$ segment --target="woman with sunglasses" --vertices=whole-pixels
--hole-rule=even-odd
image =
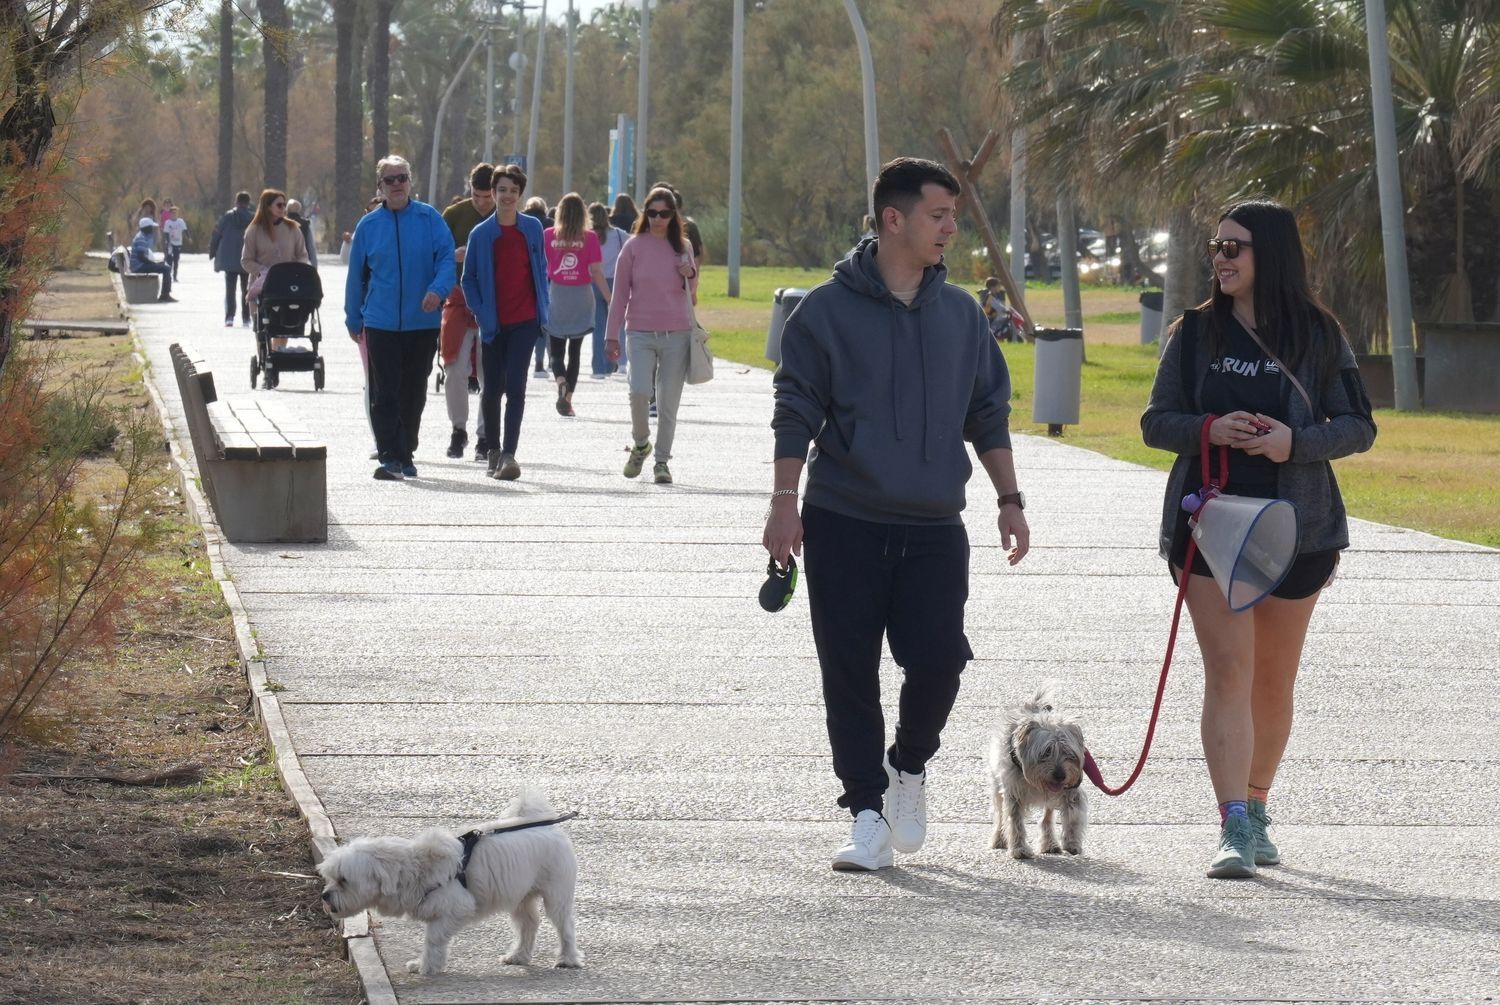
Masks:
[[[698,276],[671,191],[657,187],[650,192],[631,239],[625,243],[617,262],[606,335],[606,352],[611,362],[620,358],[622,333],[627,342],[630,362],[628,377],[633,440],[624,469],[625,478],[637,478],[651,449],[649,421],[650,402],[654,391],[658,414],[658,431],[653,479],[656,484],[672,484],[672,475],[668,466],[674,441],[678,406],[687,374]]]
[[[247,294],[249,304],[255,306],[267,272],[272,265],[288,262],[309,263],[306,246],[299,226],[286,220],[288,200],[284,192],[274,189],[265,189],[261,194],[256,212],[245,232],[239,267],[250,278]],[[271,342],[272,350],[284,350],[289,340],[275,337]],[[275,386],[269,382],[275,376],[273,371],[268,374],[268,386]]]
[[[1205,680],[1200,736],[1220,815],[1220,838],[1207,875],[1212,878],[1249,878],[1261,867],[1280,863],[1280,851],[1268,836],[1267,800],[1289,737],[1293,716],[1293,692],[1304,641],[1317,600],[1349,542],[1345,510],[1330,461],[1368,449],[1377,435],[1370,405],[1341,325],[1313,292],[1295,216],[1278,203],[1257,200],[1236,204],[1225,213],[1207,247],[1213,271],[1211,297],[1173,325],[1141,423],[1145,444],[1176,453],[1164,504],[1159,548],[1175,581],[1182,573],[1189,533],[1182,499],[1200,486],[1200,430],[1210,415],[1209,442],[1229,448],[1227,491],[1240,496],[1289,499],[1298,509],[1298,556],[1280,585],[1251,609],[1232,612],[1201,554],[1195,554],[1185,598],[1203,657]],[[1219,451],[1212,451],[1216,475]]]

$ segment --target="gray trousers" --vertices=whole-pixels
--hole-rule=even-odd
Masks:
[[[630,364],[628,370],[632,431],[636,444],[644,443],[650,438],[649,405],[654,392],[658,413],[658,432],[654,455],[657,462],[669,462],[674,439],[678,408],[687,374],[691,331],[628,331],[626,335]]]
[[[447,410],[451,425],[456,429],[466,429],[469,412],[469,398],[468,383],[471,373],[478,379],[482,392],[484,379],[482,366],[475,370],[473,356],[477,349],[479,337],[478,329],[471,328],[466,331],[458,355],[451,365],[445,367],[445,381],[444,388]],[[476,439],[484,439],[483,419],[481,414],[476,430]]]

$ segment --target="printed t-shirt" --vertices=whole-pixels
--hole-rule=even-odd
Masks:
[[[1238,410],[1268,415],[1284,422],[1287,417],[1281,413],[1281,371],[1259,348],[1237,319],[1231,317],[1219,357],[1211,362],[1203,385],[1202,400],[1206,412],[1221,415]],[[1267,458],[1231,449],[1228,492],[1235,492],[1235,485],[1275,488],[1279,464]],[[1219,451],[1210,452],[1212,468],[1217,472]]]
[[[172,246],[180,246],[183,242],[183,237],[188,228],[185,220],[179,217],[172,217],[165,222],[162,229],[167,235]]]
[[[581,245],[556,243],[556,228],[548,227],[544,233],[543,242],[548,264],[548,277],[551,282],[565,286],[582,286],[591,282],[590,265],[602,262],[602,252],[597,235],[591,230],[584,230]]]
[[[500,236],[491,247],[495,264],[495,284],[497,303],[497,320],[499,325],[511,325],[538,318],[536,296],[529,255],[524,236],[518,226],[502,226]]]

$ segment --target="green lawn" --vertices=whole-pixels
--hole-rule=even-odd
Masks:
[[[1380,432],[1373,450],[1334,463],[1351,515],[1500,548],[1500,515],[1494,501],[1493,473],[1500,470],[1500,416],[1378,411],[1375,416]],[[1138,314],[1129,310],[1136,297],[1135,291],[1085,287],[1084,304],[1087,361],[1083,375],[1080,425],[1066,428],[1063,442],[1164,470],[1172,456],[1145,447],[1140,439],[1138,419],[1148,398],[1156,363],[1155,347],[1138,345]],[[741,269],[741,296],[737,301],[725,295],[727,279],[724,267],[706,267],[700,287],[699,319],[713,332],[716,354],[747,365],[770,366],[762,356],[775,288],[813,286],[827,278],[827,272],[769,268]],[[1033,345],[1007,345],[1004,350],[1013,379],[1013,430],[1045,434],[1045,428],[1030,422],[1034,365]],[[1028,305],[1040,325],[1061,324],[1061,292],[1055,285],[1028,288]]]

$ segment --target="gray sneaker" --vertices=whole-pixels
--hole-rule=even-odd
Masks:
[[[1254,842],[1254,861],[1257,866],[1273,866],[1281,864],[1278,846],[1268,837],[1268,827],[1272,822],[1266,813],[1266,805],[1263,801],[1251,799],[1249,803],[1249,816]]]
[[[652,448],[651,443],[648,441],[642,444],[627,448],[628,457],[624,469],[624,476],[628,478],[634,478],[640,475],[646,458],[650,455]]]
[[[673,480],[670,470],[666,461],[659,460],[655,464],[653,470],[653,479],[656,484],[672,484]]]
[[[1218,879],[1243,878],[1253,878],[1257,871],[1255,860],[1255,843],[1250,817],[1231,814],[1226,818],[1221,830],[1218,848],[1207,873],[1207,877]]]
[[[521,469],[514,456],[508,453],[501,453],[498,468],[494,477],[499,480],[517,480],[521,474]]]

